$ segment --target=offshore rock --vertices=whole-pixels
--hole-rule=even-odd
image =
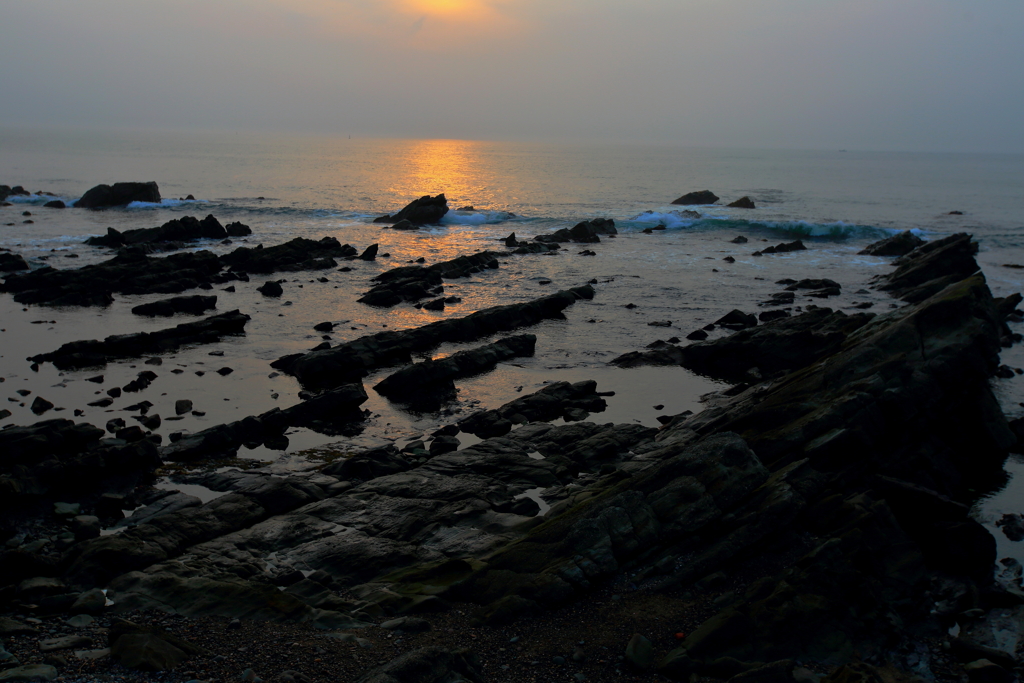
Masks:
[[[386,331],[367,336],[330,348],[282,357],[270,365],[297,377],[306,387],[325,388],[359,380],[374,369],[411,362],[411,354],[431,349],[445,342],[471,341],[493,334],[535,324],[545,319],[560,318],[564,309],[580,298],[593,298],[593,288],[586,285],[570,290],[566,290],[525,303],[493,307],[479,311],[464,317],[442,320],[417,328],[401,331]]]
[[[60,369],[66,369],[102,365],[113,360],[173,351],[187,344],[200,344],[218,341],[224,336],[242,334],[246,323],[250,320],[249,316],[236,310],[188,323],[183,323],[174,327],[156,331],[110,336],[102,341],[88,340],[69,342],[53,352],[37,355],[29,359],[35,362],[51,362]]]
[[[102,208],[114,206],[124,206],[135,201],[151,203],[161,203],[161,198],[158,187],[156,182],[120,182],[111,186],[103,184],[94,187],[89,190],[73,205],[77,208]]]
[[[756,208],[754,202],[747,195],[728,204],[727,206],[731,208],[739,208],[752,209]]]
[[[720,198],[709,190],[702,190],[688,193],[672,201],[671,204],[686,205],[707,205],[716,203]]]
[[[443,193],[433,197],[426,195],[413,201],[397,213],[391,216],[382,216],[374,219],[374,223],[399,223],[405,220],[414,225],[435,224],[440,222],[444,215],[448,213],[449,209],[445,195]]]

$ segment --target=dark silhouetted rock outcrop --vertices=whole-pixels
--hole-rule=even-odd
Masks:
[[[440,194],[435,197],[427,195],[413,201],[396,214],[387,216],[382,216],[374,219],[374,223],[390,223],[397,224],[403,221],[407,221],[413,225],[437,224],[449,210],[445,194]]]
[[[706,205],[713,204],[719,201],[719,197],[709,190],[702,190],[688,193],[672,201],[671,204],[684,205]]]
[[[73,205],[77,208],[102,208],[116,206],[124,206],[134,201],[153,203],[161,203],[161,198],[158,187],[156,182],[123,182],[112,185],[101,184],[90,189]]]

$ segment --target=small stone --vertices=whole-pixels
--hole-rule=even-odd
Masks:
[[[78,614],[67,619],[65,623],[75,628],[83,628],[89,626],[95,622],[95,619],[87,614]]]
[[[189,412],[193,410],[193,404],[191,400],[187,399],[180,399],[175,401],[175,411],[176,415],[182,415]]]

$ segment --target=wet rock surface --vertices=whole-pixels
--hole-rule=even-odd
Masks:
[[[183,323],[171,328],[150,332],[111,336],[101,341],[89,340],[71,342],[52,352],[40,354],[29,359],[36,363],[51,362],[58,368],[77,368],[103,365],[112,360],[172,351],[186,344],[200,344],[218,341],[228,335],[242,334],[250,317],[235,310],[189,323]]]
[[[411,353],[432,349],[444,342],[474,341],[488,335],[533,325],[542,320],[561,317],[563,310],[581,298],[593,298],[593,289],[588,285],[570,290],[566,290],[525,303],[493,307],[479,311],[462,318],[451,318],[404,331],[387,331],[367,336],[331,348],[286,356],[272,363],[272,367],[296,376],[305,387],[322,388],[359,380],[371,370],[411,362]]]
[[[131,312],[137,315],[169,317],[179,313],[187,313],[197,315],[216,307],[217,297],[213,296],[192,295],[184,297],[175,297],[133,307]]]
[[[372,278],[378,283],[357,301],[373,306],[390,307],[403,302],[415,302],[421,299],[441,295],[444,291],[442,283],[444,279],[455,279],[469,276],[485,269],[496,269],[500,266],[496,258],[504,254],[496,252],[484,251],[428,266],[403,266],[386,271]]]

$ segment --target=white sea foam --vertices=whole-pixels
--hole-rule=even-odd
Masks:
[[[450,211],[440,220],[441,224],[467,225],[473,225],[494,224],[507,221],[516,216],[508,212],[500,211],[476,211],[470,212],[454,211]]]

